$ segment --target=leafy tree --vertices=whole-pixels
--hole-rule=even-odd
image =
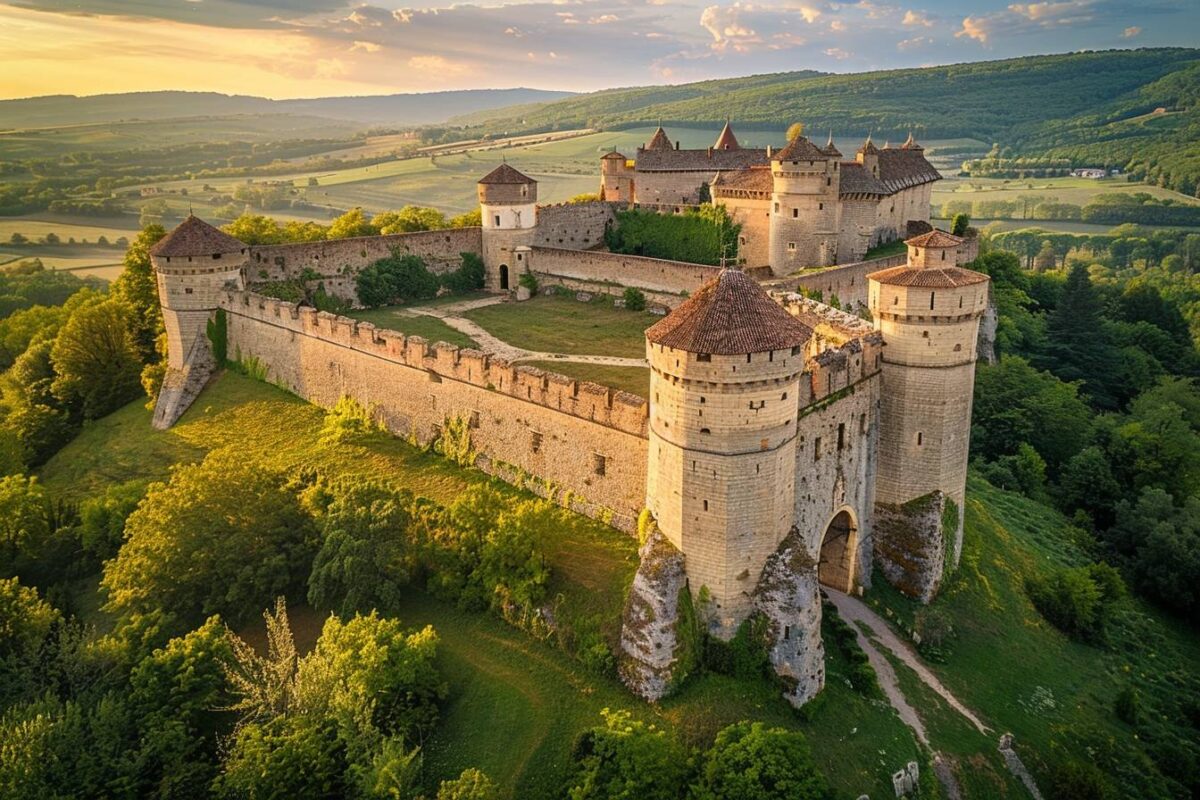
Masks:
[[[412,559],[407,542],[409,538],[411,493],[394,490],[381,483],[346,480],[331,488],[332,500],[323,511],[319,524],[323,541],[314,560],[308,583],[308,600],[316,608],[332,608],[344,617],[359,611],[378,609],[386,612],[395,609],[401,597],[401,587],[408,583]]]
[[[951,233],[956,236],[964,236],[970,224],[970,215],[967,213],[957,213],[953,215],[951,222]]]
[[[270,217],[246,212],[221,228],[223,230],[247,245],[271,245],[283,243],[285,239],[283,230],[278,221]]]
[[[52,388],[54,394],[62,403],[78,404],[84,419],[94,419],[105,415],[133,399],[140,393],[141,360],[126,326],[127,307],[119,300],[110,300],[77,309],[55,339],[51,357],[56,375]]]
[[[382,212],[374,217],[371,224],[377,228],[381,234],[392,234],[422,231],[437,230],[447,227],[447,222],[444,214],[436,209],[427,207],[408,205],[397,211]]]
[[[155,341],[164,329],[156,282],[149,256],[149,249],[166,235],[166,231],[161,225],[153,224],[144,228],[129,246],[124,258],[124,268],[111,287],[112,296],[123,301],[126,309],[124,317],[132,342],[137,351],[140,362],[149,362],[157,359]]]
[[[482,259],[474,253],[464,251],[461,255],[461,264],[459,268],[440,277],[443,286],[453,293],[460,294],[478,290],[484,288],[485,276],[485,267]]]
[[[575,773],[567,793],[569,800],[674,800],[680,797],[689,772],[687,753],[676,739],[657,727],[632,719],[629,712],[604,709],[601,713],[605,724],[582,734],[573,747]]]
[[[440,283],[438,277],[431,273],[419,256],[394,254],[390,257],[377,261],[358,273],[356,277],[356,287],[360,302],[367,306],[373,307],[433,298],[437,293]]]
[[[1072,457],[1062,468],[1058,497],[1061,507],[1069,512],[1079,509],[1087,511],[1097,526],[1106,527],[1111,523],[1115,507],[1122,494],[1122,488],[1115,478],[1109,461],[1103,450],[1097,446],[1089,446]]]
[[[500,792],[495,783],[483,772],[474,768],[468,768],[462,772],[458,778],[441,782],[437,795],[437,800],[499,800]]]
[[[460,214],[453,217],[448,221],[448,227],[454,228],[475,227],[482,226],[481,209],[477,207],[471,211]]]
[[[484,542],[480,560],[479,573],[484,589],[493,591],[493,604],[503,605],[511,602],[522,608],[531,608],[544,601],[549,575],[544,556],[537,544],[544,531],[552,529],[560,522],[561,511],[543,501],[524,501],[500,515]]]
[[[25,560],[36,559],[46,546],[52,532],[49,516],[49,502],[44,491],[36,478],[22,475],[10,475],[0,479],[0,545],[5,555],[3,568],[6,572],[16,566],[18,558]]]
[[[30,466],[37,466],[43,463],[72,439],[77,431],[77,427],[65,411],[43,404],[20,404],[10,412],[4,422],[4,426],[16,437]]]
[[[361,207],[356,207],[334,219],[326,233],[326,239],[339,239],[377,235],[379,231]]]
[[[27,693],[33,682],[33,675],[56,627],[62,623],[62,617],[59,611],[40,598],[35,588],[22,586],[17,578],[0,579],[0,707],[7,706],[10,702]]]
[[[245,619],[246,609],[263,606],[271,598],[300,585],[307,575],[315,545],[311,522],[280,474],[225,450],[210,454],[202,463],[177,469],[167,484],[152,484],[145,499],[126,521],[126,540],[115,560],[106,563],[103,584],[109,596],[108,609],[125,619],[161,608],[168,609],[187,623],[218,612],[236,624]]]
[[[1189,496],[1180,505],[1163,489],[1147,486],[1134,501],[1124,500],[1117,505],[1114,525],[1104,535],[1104,540],[1128,565],[1135,589],[1162,605],[1184,614],[1193,614],[1200,604],[1200,498]]]
[[[147,484],[144,480],[134,480],[106,487],[104,494],[87,498],[80,505],[79,539],[84,550],[98,564],[118,554],[123,539],[126,520],[146,494]]]
[[[768,728],[761,723],[740,722],[729,726],[720,731],[706,756],[701,778],[694,786],[691,797],[697,800],[818,800],[826,796],[827,786],[824,778],[814,763],[805,738],[801,733],[778,728]]]
[[[352,796],[353,785],[347,774],[347,743],[340,737],[336,720],[322,716],[294,715],[275,718],[265,723],[250,723],[240,728],[232,741],[224,763],[224,771],[214,782],[216,797],[240,800],[265,800],[272,798],[321,799]]]
[[[645,309],[646,305],[646,298],[643,292],[634,287],[628,287],[624,290],[623,297],[626,308],[633,311],[641,311]]]
[[[1065,633],[1085,640],[1103,641],[1115,602],[1125,595],[1124,585],[1117,571],[1103,562],[1082,567],[1058,569],[1047,576],[1030,580],[1027,589],[1030,599],[1046,619]]]
[[[1183,408],[1175,403],[1161,400],[1155,394],[1145,393],[1133,402],[1125,422],[1117,428],[1111,444],[1112,463],[1120,469],[1119,478],[1132,483],[1135,487],[1158,486],[1180,497],[1194,493],[1200,486],[1200,435],[1189,423]]]

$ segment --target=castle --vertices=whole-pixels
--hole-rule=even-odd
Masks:
[[[741,147],[728,121],[713,145],[705,149],[681,149],[660,126],[632,160],[615,151],[601,157],[601,199],[676,213],[706,201],[725,206],[734,221],[740,224],[739,259],[746,267],[770,267],[778,276],[802,267],[821,267],[861,260],[872,246],[904,236],[910,223],[929,223],[932,183],[942,178],[911,134],[901,146],[877,148],[869,135],[852,160],[844,160],[831,135],[823,148],[800,134],[781,149]]]
[[[250,246],[191,216],[150,250],[169,341],[168,371],[155,408],[154,426],[169,427],[187,409],[216,367],[216,338],[231,358],[257,360],[273,382],[323,407],[352,396],[391,431],[427,444],[443,436],[449,420],[465,423],[477,467],[626,531],[646,535],[623,623],[620,670],[628,686],[650,700],[663,696],[678,678],[679,620],[688,602],[717,637],[729,639],[752,614],[765,618],[772,662],[796,705],[811,699],[825,682],[819,588],[855,593],[870,585],[873,566],[905,593],[928,601],[959,559],[977,333],[988,304],[988,277],[961,266],[974,257],[970,242],[937,230],[909,239],[905,257],[839,266],[763,285],[741,270],[609,253],[595,249],[619,204],[607,201],[557,206],[538,205],[536,182],[503,164],[478,182],[482,227],[272,246]],[[416,253],[438,273],[454,268],[465,251],[484,258],[487,288],[525,298],[518,279],[528,272],[542,285],[612,293],[633,285],[670,312],[645,332],[650,385],[646,398],[507,361],[495,354],[433,342],[258,294],[256,284],[316,273],[326,291],[354,302],[356,272],[390,253]],[[837,289],[846,307],[870,308],[870,322],[794,292],[799,287]],[[805,142],[792,142],[783,159],[812,167]]]

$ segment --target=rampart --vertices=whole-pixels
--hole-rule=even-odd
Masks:
[[[482,253],[482,237],[480,227],[470,227],[289,244],[253,246],[249,248],[249,262],[245,270],[246,283],[298,279],[306,269],[314,271],[320,276],[327,292],[336,296],[351,299],[356,297],[355,275],[367,266],[394,253],[420,256],[432,272],[442,273],[454,270],[461,264],[461,252]]]
[[[868,302],[868,281],[866,276],[873,272],[907,263],[907,254],[901,254],[894,256],[850,263],[770,280],[763,284],[768,291],[782,291],[795,292],[802,288],[809,291],[820,291],[826,303],[836,294],[841,306],[848,308],[866,307]]]
[[[677,305],[685,296],[719,274],[720,268],[692,263],[604,252],[576,250],[538,246],[531,249],[528,268],[546,283],[563,285],[571,288],[620,293],[624,287],[631,286],[662,296],[654,298],[668,305]]]
[[[601,201],[580,202],[538,206],[536,231],[532,241],[534,245],[580,250],[595,248],[603,244],[605,228],[615,220],[616,212],[622,206],[617,203]]]
[[[479,467],[513,483],[521,484],[583,513],[630,530],[645,499],[648,403],[635,395],[526,366],[518,366],[491,355],[381,329],[374,325],[246,292],[227,291],[221,304],[226,313],[229,356],[245,361],[253,358],[267,369],[267,379],[318,405],[329,407],[346,395],[365,405],[388,430],[426,445],[439,438],[448,419],[465,420]]]

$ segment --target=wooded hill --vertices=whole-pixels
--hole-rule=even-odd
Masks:
[[[554,102],[456,118],[452,123],[468,126],[473,133],[507,133],[585,127],[618,128],[649,124],[719,123],[729,116],[742,128],[782,129],[794,121],[804,121],[810,130],[859,135],[874,131],[878,139],[901,138],[911,129],[924,139],[974,138],[989,144],[999,143],[1014,154],[1060,154],[1078,162],[1077,166],[1110,165],[1146,175],[1165,185],[1193,195],[1200,177],[1200,49],[1158,48],[1027,57],[987,62],[842,75],[796,72],[671,86],[622,89],[577,96]]]

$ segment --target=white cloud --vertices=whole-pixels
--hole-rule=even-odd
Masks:
[[[602,24],[609,24],[618,22],[619,18],[616,14],[604,14],[592,17],[588,19],[588,23],[593,25]]]
[[[914,10],[907,10],[902,20],[902,25],[909,27],[931,27],[933,24],[932,20],[923,12]]]
[[[1142,28],[1138,26],[1131,26],[1124,29],[1122,36],[1128,39],[1134,38],[1141,34]]]
[[[903,40],[897,43],[897,49],[903,52],[907,52],[925,47],[933,43],[933,38],[926,36],[920,36]]]
[[[355,40],[350,48],[350,52],[358,52],[373,53],[378,52],[383,48],[379,44],[367,41],[359,41]]]
[[[829,57],[838,60],[844,60],[850,58],[853,54],[841,48],[834,47],[824,50],[824,54]]]

